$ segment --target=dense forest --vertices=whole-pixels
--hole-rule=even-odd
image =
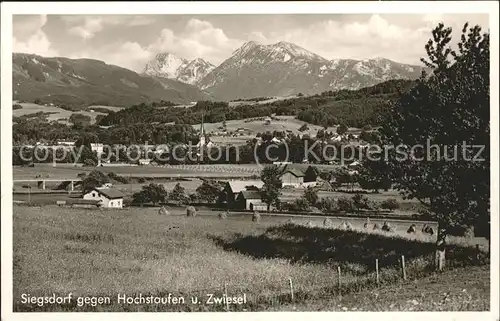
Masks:
[[[290,115],[309,123],[324,126],[339,124],[361,128],[367,125],[376,126],[383,122],[383,116],[400,93],[408,90],[414,82],[405,80],[392,80],[370,87],[354,91],[344,90],[324,93],[312,96],[283,100],[261,105],[243,105],[232,107],[226,102],[201,101],[189,108],[175,107],[171,103],[164,101],[148,105],[144,104],[136,105],[117,112],[110,112],[106,115],[100,115],[96,118],[97,124],[91,124],[82,117],[72,117],[69,125],[47,120],[47,113],[31,114],[13,118],[13,145],[33,144],[39,141],[54,142],[61,140],[77,140],[83,137],[93,137],[93,140],[110,144],[134,144],[148,142],[154,144],[169,142],[178,143],[197,142],[196,132],[191,125],[201,122],[202,116],[207,123],[220,122],[227,120],[261,117],[267,115]]]
[[[374,86],[354,91],[344,90],[334,92],[330,91],[311,96],[305,96],[272,102],[267,104],[253,105],[244,104],[232,107],[226,102],[201,101],[191,108],[181,108],[172,106],[162,107],[156,107],[152,105],[141,104],[116,112],[112,112],[98,120],[99,124],[104,126],[133,124],[141,122],[172,123],[179,124],[193,124],[200,123],[203,114],[205,122],[212,123],[240,119],[276,115],[296,116],[300,120],[313,124],[323,126],[331,126],[337,124],[344,124],[348,126],[360,128],[367,124],[378,125],[382,122],[382,117],[390,107],[393,101],[410,88],[414,82],[409,80],[392,80]]]

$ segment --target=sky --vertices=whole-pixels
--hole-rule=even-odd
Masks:
[[[458,41],[463,24],[479,25],[486,31],[488,27],[488,15],[464,14],[429,15],[415,14],[315,14],[287,15],[281,14],[239,15],[220,15],[13,15],[13,52],[31,53],[49,57],[60,56],[71,58],[93,58],[140,72],[147,62],[160,52],[168,52],[186,59],[203,58],[216,66],[231,56],[232,52],[248,41],[256,41],[263,44],[270,44],[282,41],[289,41],[328,59],[364,59],[383,57],[397,62],[420,65],[420,58],[425,56],[425,45],[430,37],[432,29],[440,22],[453,28],[453,37]]]

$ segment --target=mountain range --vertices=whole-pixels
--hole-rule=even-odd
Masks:
[[[44,103],[55,103],[59,105],[65,105],[70,108],[94,105],[125,106],[163,100],[178,103],[214,99],[211,95],[196,87],[176,80],[153,76],[145,76],[124,68],[107,64],[102,61],[90,59],[70,59],[61,57],[51,58],[42,57],[37,55],[13,53],[13,100],[30,101],[38,100]]]
[[[46,58],[28,54],[13,54],[13,63],[14,97],[21,100],[40,99],[75,101],[84,104],[89,102],[122,106],[151,101],[168,100],[177,103],[183,103],[201,100],[232,100],[240,98],[246,98],[294,95],[300,93],[307,95],[333,90],[348,89],[355,90],[393,79],[417,79],[421,74],[423,67],[399,63],[383,58],[361,60],[345,59],[327,59],[292,43],[282,41],[271,45],[264,45],[251,40],[233,52],[231,56],[217,66],[201,58],[188,60],[170,53],[160,53],[148,62],[140,73],[92,59]]]
[[[313,94],[330,90],[349,89],[353,90],[374,85],[378,83],[392,79],[415,79],[421,75],[422,67],[399,63],[383,58],[377,58],[364,60],[342,59],[329,60],[292,43],[282,41],[271,45],[263,45],[251,40],[233,52],[231,56],[216,67],[204,60],[199,72],[196,76],[187,77],[185,72],[194,61],[190,62],[171,54],[159,54],[145,66],[144,74],[174,79],[194,85],[220,99],[227,100],[268,96],[286,96],[300,93],[305,94]]]

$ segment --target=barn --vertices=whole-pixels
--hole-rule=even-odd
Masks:
[[[99,201],[100,206],[107,208],[123,208],[123,202],[124,194],[120,191],[116,189],[112,188],[98,188],[94,188],[83,196],[83,200],[94,200]]]
[[[263,211],[267,210],[267,205],[262,202],[261,196],[259,191],[255,190],[244,190],[246,191],[241,191],[238,195],[236,199],[236,206],[238,209],[242,209],[254,211],[258,210],[259,211]]]
[[[263,187],[263,182],[260,180],[232,180],[234,181],[229,181],[225,183],[224,187],[219,196],[219,203],[227,203],[230,207],[234,207],[236,199],[238,195],[241,191],[252,190],[258,190]]]
[[[316,184],[319,173],[315,166],[300,164],[285,164],[280,166],[281,172],[281,179],[284,187],[288,186],[297,187],[303,187],[311,185],[313,186]]]

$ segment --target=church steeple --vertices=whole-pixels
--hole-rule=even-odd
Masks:
[[[202,114],[202,119],[200,129],[199,145],[202,146],[204,146],[206,143],[205,138],[204,121],[204,114]]]

